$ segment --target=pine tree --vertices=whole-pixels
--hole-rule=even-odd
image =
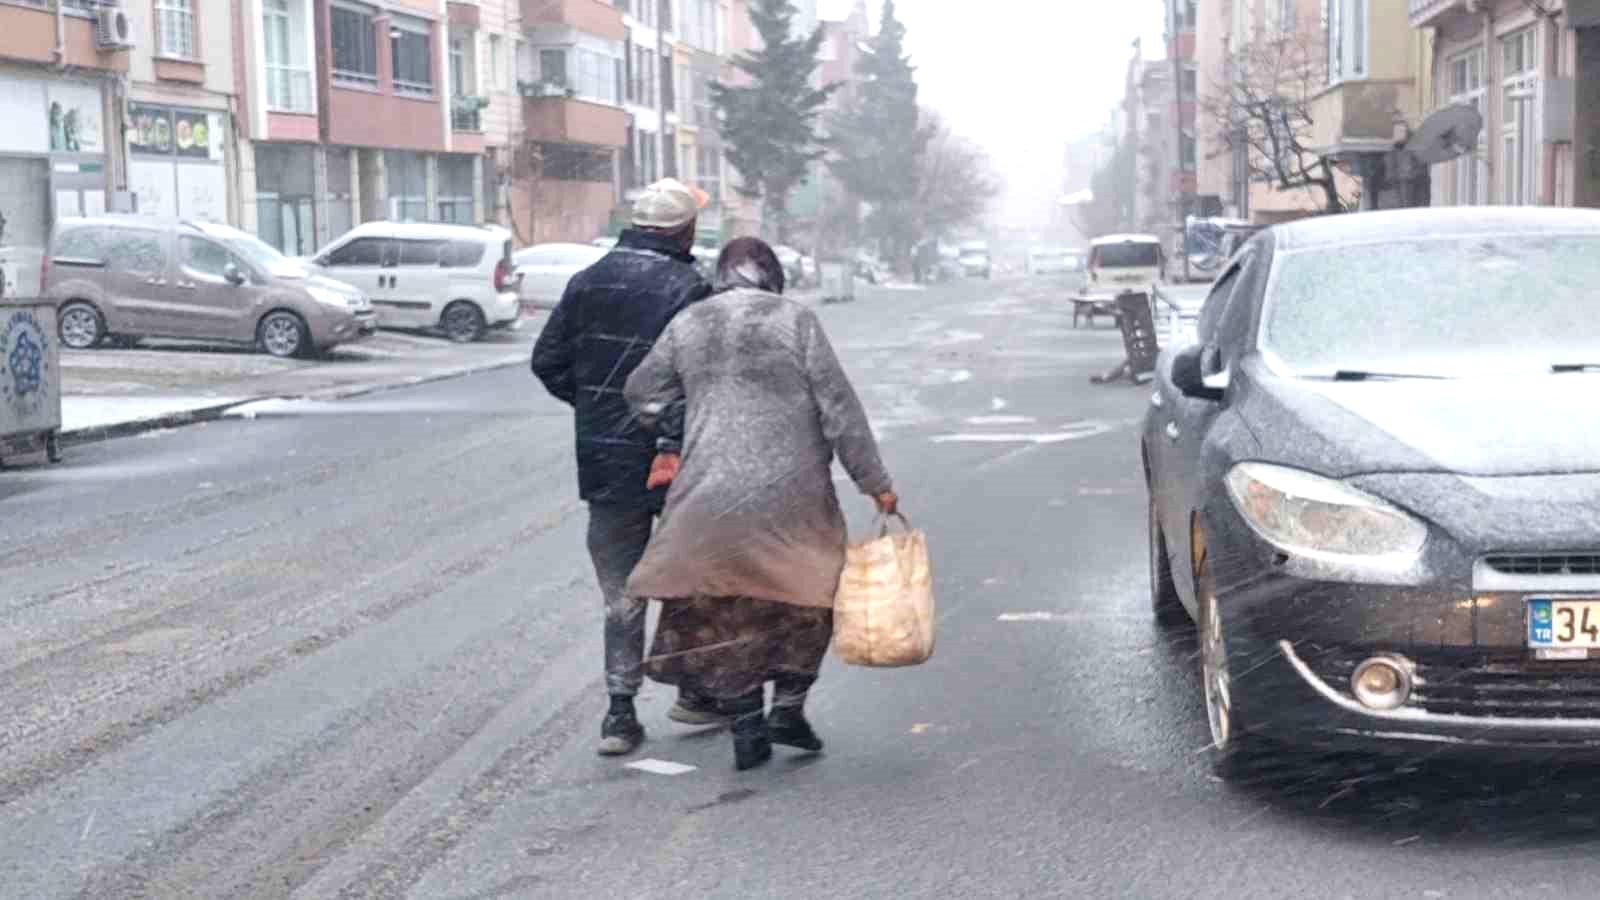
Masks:
[[[812,87],[823,35],[820,28],[807,37],[795,37],[793,23],[797,10],[789,0],[755,0],[749,15],[763,41],[760,49],[735,57],[733,66],[748,77],[748,85],[734,86],[718,83],[712,85],[712,101],[723,117],[721,129],[728,161],[742,178],[741,194],[762,201],[764,222],[780,242],[787,242],[787,206],[791,193],[806,182],[810,165],[824,155],[817,130],[818,118],[835,86]]]
[[[885,0],[879,30],[857,64],[857,95],[854,103],[832,122],[832,141],[837,153],[829,164],[836,177],[853,193],[871,207],[866,223],[868,233],[880,239],[889,258],[901,261],[918,238],[916,205],[919,163],[931,133],[919,123],[915,71],[904,51],[905,26],[896,19],[894,0]]]

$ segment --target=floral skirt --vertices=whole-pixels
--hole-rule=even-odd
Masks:
[[[833,610],[810,608],[759,599],[698,597],[664,601],[650,653],[644,662],[645,673],[653,680],[716,699],[729,700],[749,694],[774,679],[789,676],[816,677],[833,635]]]

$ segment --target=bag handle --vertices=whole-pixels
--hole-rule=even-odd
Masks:
[[[903,530],[908,533],[913,530],[907,518],[901,512],[897,512],[890,515],[879,514],[876,521],[879,527],[879,538],[886,537],[890,532],[890,526],[891,520],[898,520],[901,525]]]

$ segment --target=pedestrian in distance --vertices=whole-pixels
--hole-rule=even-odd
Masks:
[[[533,349],[531,369],[553,396],[574,408],[579,487],[589,511],[587,544],[605,603],[605,678],[611,704],[601,726],[600,754],[621,755],[633,751],[645,737],[633,702],[642,683],[647,601],[625,595],[627,577],[644,552],[665,499],[665,490],[648,488],[647,476],[658,452],[678,450],[676,444],[660,444],[631,416],[622,386],[676,314],[711,294],[711,284],[697,271],[692,253],[699,211],[707,204],[708,196],[671,178],[650,185],[634,204],[632,228],[624,231],[613,251],[572,278]],[[691,725],[722,722],[713,702],[682,692],[668,716]]]
[[[626,398],[640,420],[656,430],[667,447],[681,443],[682,453],[658,456],[648,484],[671,485],[661,526],[628,583],[628,595],[661,600],[661,614],[645,670],[652,679],[718,700],[720,711],[731,719],[737,769],[749,769],[770,759],[774,743],[817,752],[823,746],[803,712],[832,636],[832,607],[846,556],[847,528],[833,484],[831,462],[837,456],[857,487],[885,513],[897,513],[898,501],[863,407],[813,311],[785,297],[783,268],[769,246],[751,237],[729,243],[718,260],[716,295],[677,316],[627,383]],[[775,682],[771,714],[764,710],[767,681]]]

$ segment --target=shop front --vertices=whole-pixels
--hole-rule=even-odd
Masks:
[[[62,78],[46,79],[27,73],[0,73],[0,155],[0,268],[5,274],[3,289],[7,295],[22,296],[37,294],[42,257],[51,229],[58,218],[105,212],[107,205],[105,103],[100,82]]]
[[[130,102],[127,107],[128,185],[136,200],[136,209],[139,214],[167,218],[179,218],[224,223],[229,222],[228,181],[226,162],[226,116],[217,112],[146,103]]]

